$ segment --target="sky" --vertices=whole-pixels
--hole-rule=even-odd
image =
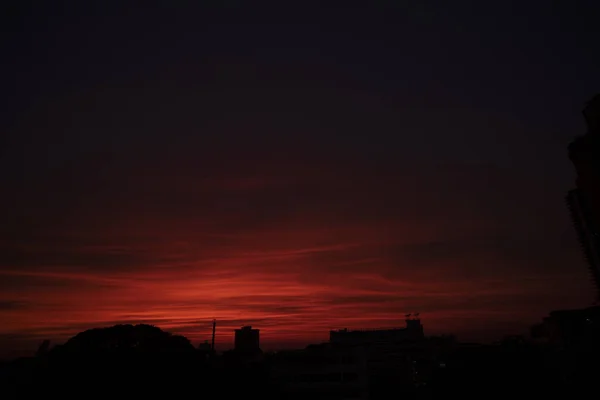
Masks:
[[[563,199],[575,183],[565,146],[585,129],[580,109],[600,87],[600,65],[592,23],[600,7],[592,1],[549,2],[345,2],[343,6],[308,6],[307,1],[267,7],[233,0],[215,6],[153,1],[137,7],[82,4],[28,7],[22,4],[7,7],[4,27],[0,159],[0,356],[34,350],[44,338],[60,342],[83,330],[120,323],[150,323],[198,342],[209,339],[212,319],[217,318],[217,349],[232,347],[234,329],[247,324],[260,329],[263,349],[296,346],[327,340],[329,329],[403,327],[405,313],[420,313],[426,334],[455,334],[462,340],[493,340],[510,333],[522,333],[552,310],[591,305],[594,292]]]

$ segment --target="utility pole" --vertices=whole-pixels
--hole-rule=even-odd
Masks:
[[[216,319],[213,319],[212,332],[211,350],[214,354],[215,348],[215,339],[216,323]]]

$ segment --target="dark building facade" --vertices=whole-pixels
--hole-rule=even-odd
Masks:
[[[366,366],[366,377],[369,399],[414,398],[417,392],[423,390],[433,373],[440,365],[440,358],[446,347],[445,340],[433,340],[425,336],[423,326],[418,318],[406,318],[406,327],[402,328],[358,330],[350,330],[346,329],[330,331],[330,344],[337,349],[349,351],[360,348],[364,355]]]
[[[586,106],[583,111],[587,126],[587,131],[584,135],[577,138],[569,145],[569,157],[577,172],[576,187],[567,194],[566,199],[585,257],[590,269],[597,292],[596,296],[600,301],[600,95],[596,95]]]
[[[234,349],[239,352],[249,353],[260,352],[259,329],[254,329],[250,326],[245,326],[240,329],[235,329],[235,336]]]
[[[542,323],[535,325],[531,330],[531,334],[534,339],[541,339],[551,344],[562,347],[575,348],[580,348],[586,351],[600,349],[600,307],[596,306],[583,309],[563,310],[552,311],[549,316],[543,319]]]
[[[343,329],[330,331],[330,342],[335,344],[359,345],[381,343],[397,343],[422,340],[425,337],[423,327],[419,319],[406,319],[406,328],[359,330],[353,330]]]
[[[367,363],[365,351],[362,347],[342,348],[327,343],[318,345],[311,345],[302,350],[276,352],[272,360],[271,377],[281,389],[281,398],[292,400],[297,399],[353,399],[360,400],[369,398],[368,389]]]

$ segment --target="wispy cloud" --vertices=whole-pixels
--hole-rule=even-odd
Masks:
[[[122,322],[148,322],[201,341],[209,336],[211,318],[219,320],[218,340],[222,347],[231,344],[232,328],[251,323],[262,329],[264,344],[324,340],[330,328],[402,325],[403,313],[421,311],[428,332],[466,332],[481,328],[486,320],[500,327],[528,326],[550,309],[584,302],[587,294],[579,289],[586,278],[584,269],[567,270],[564,266],[580,260],[576,245],[558,224],[553,235],[535,236],[518,221],[509,229],[502,222],[513,206],[495,198],[495,212],[469,211],[476,196],[465,182],[483,178],[480,169],[446,170],[426,181],[398,171],[389,174],[353,167],[353,177],[329,165],[322,171],[292,163],[287,167],[268,173],[268,164],[245,176],[236,167],[227,179],[198,179],[202,188],[191,187],[193,180],[186,177],[164,184],[165,171],[141,185],[132,184],[129,195],[102,193],[82,205],[65,222],[37,229],[8,231],[0,241],[0,318],[9,322],[0,328],[5,341],[16,337],[38,339],[46,337],[65,338],[85,328]],[[437,205],[436,184],[453,190],[452,180],[460,183],[458,192],[445,195],[444,207]],[[494,170],[489,176],[506,186],[502,173]],[[118,210],[102,208],[98,202],[103,200]],[[552,258],[544,249],[553,246]]]

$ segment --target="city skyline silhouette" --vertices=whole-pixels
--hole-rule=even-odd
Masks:
[[[219,352],[233,346],[232,331],[246,325],[260,329],[260,343],[265,349],[294,348],[327,341],[330,330],[402,327],[406,313],[420,313],[429,335],[453,334],[465,341],[494,342],[509,334],[522,334],[553,310],[586,308],[597,297],[565,201],[565,194],[575,187],[576,175],[567,145],[587,130],[580,109],[600,88],[596,43],[591,31],[598,6],[591,1],[553,7],[521,6],[518,16],[509,5],[446,5],[433,2],[335,7],[222,5],[64,7],[15,5],[5,14],[7,71],[2,78],[3,133],[0,138],[1,223],[0,228],[0,359],[33,353],[44,339],[58,344],[86,329],[124,324],[151,324],[198,344],[211,339],[211,321],[218,319],[215,342]]]

